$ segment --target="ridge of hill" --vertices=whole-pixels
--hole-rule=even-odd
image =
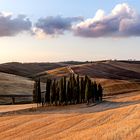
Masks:
[[[77,65],[73,65],[54,69],[42,72],[37,74],[36,76],[41,78],[41,80],[45,82],[47,77],[48,78],[57,79],[62,77],[63,76],[67,76],[71,74],[71,73],[78,74],[81,76],[88,75],[91,79],[101,83],[103,85],[104,89],[104,94],[108,94],[110,95],[123,93],[140,90],[140,63],[136,62],[132,63],[128,62],[116,61],[104,61],[102,62],[94,62],[85,64]]]
[[[70,65],[74,65],[83,64],[86,62],[70,61],[65,61],[67,62],[63,62],[49,63],[50,62],[46,63],[48,62],[44,63],[46,62],[42,63],[26,63],[12,62],[0,64],[0,72],[1,72],[17,75],[25,77],[31,78],[36,74],[44,71],[53,69],[62,67]]]

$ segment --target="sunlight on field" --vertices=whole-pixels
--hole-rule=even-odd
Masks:
[[[82,139],[109,140],[122,140],[126,139],[133,140],[139,140],[140,134],[140,92],[133,92],[133,93],[118,95],[109,98],[104,102],[95,106],[89,107],[85,105],[75,105],[63,107],[50,107],[43,109],[40,108],[36,111],[32,111],[30,110],[25,112],[25,111],[19,113],[15,113],[15,115],[2,115],[0,118],[0,139],[9,140],[14,139],[21,140],[19,139],[26,140],[28,139],[33,140],[39,140],[37,139],[44,140],[65,139],[69,140],[73,139],[77,140]]]

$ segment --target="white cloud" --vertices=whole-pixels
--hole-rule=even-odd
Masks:
[[[115,6],[113,10],[108,14],[107,13],[107,16],[103,10],[98,10],[93,18],[88,19],[80,23],[73,27],[74,34],[78,36],[87,37],[106,37],[131,36],[140,36],[140,15],[132,8],[127,4],[125,3],[121,4],[119,4]]]

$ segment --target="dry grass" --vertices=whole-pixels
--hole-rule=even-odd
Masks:
[[[2,73],[0,73],[0,94],[6,95],[7,94],[16,94],[20,95],[20,94],[24,95],[29,94],[31,95],[32,94],[33,86],[33,81],[30,80],[30,79],[14,75],[10,74]],[[0,100],[0,104],[5,103],[10,103],[11,101],[11,99],[7,98],[1,98]],[[33,99],[28,98],[25,100],[30,101]],[[23,98],[20,99],[21,101],[25,99]]]
[[[111,97],[105,102],[96,106],[88,107],[85,105],[80,105],[64,107],[57,107],[51,110],[46,108],[45,111],[41,110],[41,109],[35,112],[31,112],[31,111],[13,115],[0,117],[0,139],[9,140],[13,139],[16,140],[45,140],[43,139],[50,140],[62,139],[69,140],[77,140],[81,139],[88,140],[123,140],[127,139],[132,140],[139,140],[140,136],[140,92],[135,92],[121,95],[116,95],[115,97]]]

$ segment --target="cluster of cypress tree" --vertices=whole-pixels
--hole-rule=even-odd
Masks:
[[[83,77],[79,77],[79,75],[76,76],[73,74],[68,77],[63,77],[59,80],[55,80],[47,79],[46,84],[46,89],[45,96],[43,100],[43,103],[48,104],[53,104],[57,105],[66,104],[64,105],[71,104],[76,104],[83,103],[88,102],[86,103],[102,101],[103,91],[101,84],[96,85],[98,84],[94,81],[93,83],[92,80],[87,76]],[[33,93],[33,101],[36,103],[41,103],[42,101],[41,95],[40,80],[36,80],[38,81],[35,81]]]

